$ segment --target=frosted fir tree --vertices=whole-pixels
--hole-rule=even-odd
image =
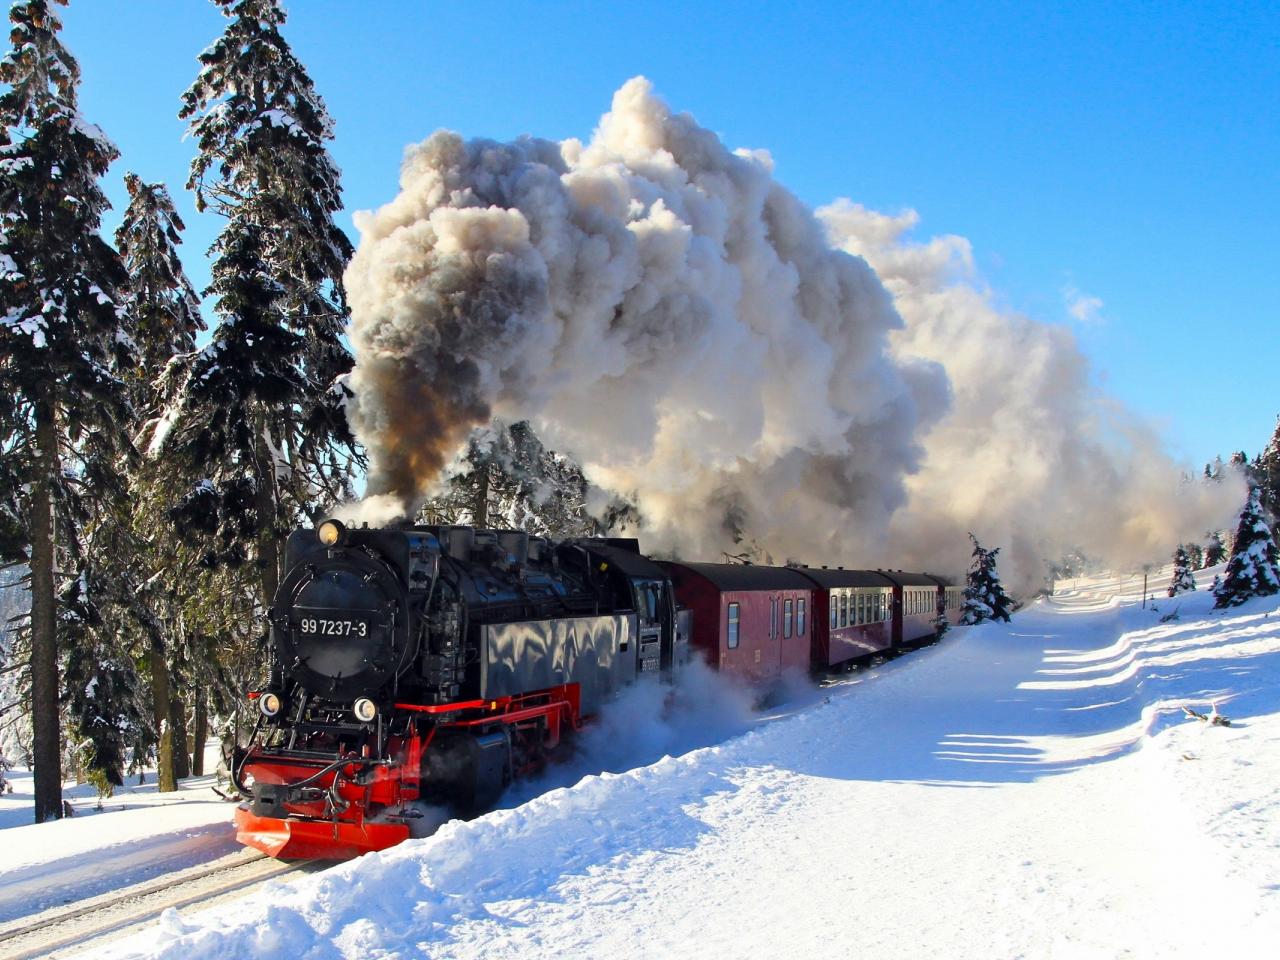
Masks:
[[[342,379],[353,363],[340,338],[348,315],[342,277],[352,246],[332,218],[342,205],[339,173],[324,145],[333,138],[333,124],[307,73],[279,32],[286,17],[277,0],[213,0],[228,21],[224,34],[200,55],[201,73],[184,95],[180,113],[199,149],[188,183],[200,209],[210,209],[227,220],[213,248],[211,295],[218,320],[211,344],[192,361],[166,448],[183,457],[192,484],[175,517],[207,537],[209,565],[253,563],[261,604],[270,604],[279,580],[283,536],[299,519],[314,518],[325,504],[354,496],[350,477],[361,462],[345,419],[347,392]]]
[[[1203,551],[1203,567],[1214,566],[1223,562],[1226,558],[1227,553],[1223,539],[1219,532],[1209,532]]]
[[[966,625],[972,625],[995,619],[1009,621],[1014,602],[1003,589],[997,571],[997,560],[999,548],[988,550],[983,548],[973,535],[969,534],[973,545],[973,552],[965,590],[960,622]]]
[[[1252,474],[1260,489],[1260,502],[1265,516],[1269,523],[1273,523],[1280,518],[1280,417],[1278,417],[1276,428],[1269,443],[1252,464]]]
[[[1170,584],[1167,591],[1167,597],[1175,597],[1182,593],[1194,591],[1197,589],[1195,581],[1191,573],[1191,563],[1188,553],[1182,544],[1176,548],[1173,557],[1174,568]]]
[[[0,562],[25,562],[30,568],[31,615],[24,638],[29,650],[36,822],[62,817],[58,605],[61,571],[79,569],[79,535],[105,499],[122,491],[116,469],[126,446],[121,428],[131,417],[121,373],[133,367],[132,342],[122,327],[124,270],[117,255],[99,234],[101,217],[108,204],[98,182],[118,152],[103,132],[80,116],[76,99],[80,68],[58,38],[62,23],[50,8],[66,0],[31,0],[10,6],[12,48],[0,63],[0,280],[0,480]]]
[[[1221,580],[1214,589],[1215,607],[1222,608],[1239,605],[1254,597],[1273,595],[1280,591],[1280,570],[1277,566],[1277,550],[1269,527],[1262,515],[1258,489],[1251,486],[1248,500],[1241,514],[1234,542],[1233,551]]]
[[[489,426],[472,432],[467,451],[451,471],[445,491],[423,504],[420,517],[424,523],[459,523],[518,529],[537,535],[560,537],[593,536],[622,531],[637,524],[639,515],[634,505],[616,497],[603,504],[601,516],[594,515],[587,505],[594,493],[580,466],[569,457],[547,449],[526,420],[509,425],[495,419]]]
[[[125,610],[118,631],[133,636],[138,660],[145,666],[151,699],[150,726],[139,724],[135,730],[146,735],[138,753],[156,748],[159,790],[175,790],[178,775],[171,712],[171,666],[186,631],[177,625],[191,622],[183,606],[195,590],[209,587],[189,570],[188,545],[172,536],[172,525],[166,515],[184,490],[171,458],[155,456],[173,422],[165,416],[184,366],[195,349],[197,333],[204,329],[198,298],[184,270],[177,251],[185,227],[165,186],[128,173],[124,178],[130,201],[114,237],[128,274],[128,314],[139,361],[128,380],[132,403],[142,424],[135,443],[147,455],[136,459],[127,474],[134,510],[116,518],[112,547],[120,559],[120,586],[125,588],[121,603]]]

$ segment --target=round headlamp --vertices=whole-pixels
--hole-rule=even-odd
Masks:
[[[346,531],[344,526],[339,522],[335,520],[327,520],[320,525],[317,529],[318,537],[322,544],[326,546],[334,546],[339,544],[344,537]]]
[[[377,708],[373,701],[367,698],[358,698],[353,705],[353,711],[357,719],[365,723],[373,722],[377,714]]]
[[[267,717],[272,717],[279,713],[282,703],[279,695],[272,692],[265,692],[258,699],[259,708],[262,714]]]

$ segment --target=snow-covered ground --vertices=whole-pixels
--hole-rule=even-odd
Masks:
[[[146,784],[138,785],[134,779],[98,805],[96,789],[91,784],[65,785],[64,794],[76,814],[71,818],[37,826],[31,822],[33,805],[31,773],[21,769],[5,774],[15,791],[0,797],[0,861],[0,922],[96,895],[222,856],[238,849],[230,823],[233,807],[212,792],[213,776],[185,779],[178,793],[157,794],[154,771],[148,771]],[[206,754],[206,770],[216,761],[216,744]]]
[[[399,957],[688,956],[1034,958],[1272,957],[1280,940],[1280,602],[1275,598],[1216,613],[1204,592],[1141,610],[1140,580],[1080,581],[1017,614],[1012,624],[956,630],[940,643],[761,720],[742,714],[731,696],[663,726],[640,728],[636,699],[617,708],[592,749],[635,759],[667,749],[680,754],[621,773],[585,777],[570,786],[529,786],[512,807],[298,881],[275,881],[253,899],[190,917],[170,914],[148,932],[98,953],[114,958]],[[1207,712],[1214,701],[1233,725],[1215,728],[1184,716],[1182,704]],[[712,745],[678,753],[698,736]]]

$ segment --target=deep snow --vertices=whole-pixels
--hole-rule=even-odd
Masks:
[[[1275,597],[1221,613],[1204,590],[1142,611],[1136,581],[1079,583],[999,624],[953,631],[940,645],[883,666],[855,684],[828,688],[819,702],[722,742],[619,774],[592,776],[468,823],[449,822],[435,834],[292,883],[274,882],[259,899],[184,919],[171,912],[153,930],[100,952],[100,956],[146,958],[619,956],[1100,957],[1273,957],[1280,935],[1280,606]],[[1214,728],[1183,715],[1183,703],[1205,711],[1214,701],[1234,725]],[[608,740],[625,741],[625,723]],[[1178,621],[1158,622],[1177,607]]]

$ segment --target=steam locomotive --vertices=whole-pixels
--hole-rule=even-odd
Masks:
[[[490,807],[511,779],[537,769],[565,735],[597,711],[603,700],[641,674],[670,675],[688,656],[689,616],[677,609],[667,573],[626,539],[547,540],[520,532],[437,526],[357,530],[330,519],[315,529],[295,529],[286,543],[286,571],[269,615],[273,657],[269,683],[253,695],[260,715],[250,745],[232,756],[233,779],[245,798],[235,815],[239,841],[281,858],[344,858],[393,845],[408,837],[420,801],[448,805],[465,813]]]
[[[239,841],[280,858],[347,858],[406,840],[423,803],[446,805],[463,814],[488,809],[512,779],[538,770],[565,737],[592,716],[612,693],[643,676],[671,679],[696,647],[714,668],[763,685],[790,668],[828,670],[860,656],[930,635],[959,612],[959,591],[943,579],[926,574],[666,562],[644,557],[633,538],[588,538],[554,541],[516,531],[447,526],[357,530],[333,520],[291,533],[286,546],[286,571],[269,614],[272,651],[270,678],[265,688],[251,693],[260,714],[249,745],[232,755],[232,777],[244,798],[235,815]]]

